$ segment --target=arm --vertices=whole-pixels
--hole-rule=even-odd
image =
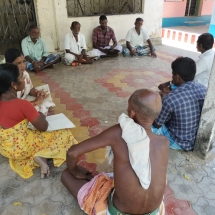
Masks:
[[[107,146],[113,146],[113,142],[117,142],[113,140],[115,135],[114,134],[116,131],[116,126],[114,126],[106,130],[100,134],[92,138],[88,139],[77,145],[74,145],[68,150],[66,160],[67,166],[69,170],[69,172],[77,178],[82,179],[89,179],[90,176],[85,174],[81,174],[77,166],[77,163],[79,158],[82,154],[87,153],[100,148]]]
[[[70,51],[69,49],[65,49],[66,53],[68,53],[72,54],[76,57],[77,57],[78,59],[79,55],[75,53]]]
[[[41,112],[37,118],[36,118],[31,122],[34,127],[38,130],[42,132],[46,131],[48,127],[48,123],[45,118],[45,117]]]
[[[32,97],[36,97],[38,92],[38,90],[37,90],[33,87],[30,91],[29,95],[34,96]]]
[[[31,103],[25,100],[23,100],[23,102],[22,111],[25,117],[28,121],[32,123],[32,124],[37,130],[42,131],[46,131],[48,127],[48,123],[45,118],[43,114],[38,113],[37,111]]]
[[[167,122],[170,120],[171,120],[172,115],[172,111],[171,106],[170,107],[168,100],[167,102],[167,98],[163,98],[162,101],[162,108],[160,113],[157,119],[155,119],[154,123],[153,121],[153,125],[155,128],[159,128],[161,127]]]
[[[170,81],[163,83],[158,86],[159,91],[160,90],[163,90],[164,88],[169,86],[170,85]]]
[[[42,42],[42,47],[43,51],[41,60],[39,61],[39,65],[42,66],[43,66],[46,59],[49,54],[47,50],[46,45],[43,39],[40,38],[40,39]]]
[[[158,129],[162,127],[162,125],[159,125],[154,121],[152,125],[156,128]]]
[[[196,63],[196,72],[195,76],[196,76],[207,70],[207,63],[205,59],[203,58],[201,58],[197,60]]]
[[[132,47],[133,46],[131,46],[129,41],[126,41],[126,45],[129,50],[131,55],[133,55],[137,52],[136,49],[134,51]]]
[[[133,51],[133,48],[130,43],[132,39],[132,30],[129,30],[126,36],[126,46],[129,50],[131,55],[133,55],[137,52],[135,48]]]
[[[155,52],[152,44],[150,39],[148,39],[147,42],[150,48],[151,52],[151,56],[153,57],[157,57],[156,53]]]
[[[93,48],[96,49],[100,50],[102,52],[107,53],[107,50],[102,48],[98,46],[96,42],[93,41]]]
[[[112,51],[118,44],[117,41],[115,41],[111,47]]]
[[[113,45],[111,47],[112,50],[117,46],[117,42],[115,34],[113,30],[112,31],[112,37]]]

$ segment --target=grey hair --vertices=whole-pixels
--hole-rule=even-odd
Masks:
[[[134,92],[130,98],[130,103],[132,108],[135,112],[139,113],[141,118],[145,118],[145,117],[149,118],[153,120],[157,118],[160,113],[160,109],[159,111],[157,107],[156,107],[152,109],[149,105],[145,104],[144,103],[143,98],[142,100],[141,96],[146,89],[139,89]]]

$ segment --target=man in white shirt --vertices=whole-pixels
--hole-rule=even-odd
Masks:
[[[196,75],[194,81],[202,84],[207,87],[208,87],[208,85],[210,74],[211,71],[214,58],[214,49],[213,51],[214,40],[213,36],[209,33],[204,33],[198,37],[197,44],[197,51],[201,52],[201,55],[199,56],[199,60],[196,61],[196,68],[197,66]]]
[[[197,44],[197,51],[201,52],[201,54],[196,62],[196,74],[194,80],[194,81],[203,85],[207,88],[211,71],[215,53],[213,49],[214,41],[214,36],[209,33],[204,33],[198,37]],[[158,87],[161,91],[160,92],[161,96],[165,96],[167,94],[172,90],[176,89],[177,87],[170,83],[170,81],[159,85]]]
[[[81,33],[80,32],[80,28],[81,26],[79,22],[75,21],[73,23],[72,21],[71,28],[70,26],[71,32],[65,35],[65,53],[66,51],[65,58],[65,64],[74,66],[82,64],[92,64],[94,60],[87,58],[86,53],[86,45],[85,36]]]
[[[143,23],[143,19],[141,18],[137,18],[135,22],[135,27],[129,30],[126,37],[126,48],[122,50],[124,51],[121,53],[125,56],[131,56],[135,55],[140,56],[145,56],[151,54],[152,57],[156,57],[156,52],[155,54],[154,48],[151,42],[148,34],[146,30],[142,28]],[[144,46],[144,41],[147,41],[148,45],[149,46]]]

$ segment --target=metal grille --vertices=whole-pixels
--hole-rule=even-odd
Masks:
[[[195,16],[196,14],[197,0],[188,0],[186,6],[185,16]]]
[[[76,17],[87,16],[94,16],[103,14],[110,15],[125,14],[129,14],[142,13],[142,0],[67,0],[67,6],[68,16]]]
[[[0,50],[0,54],[4,54],[5,50],[13,47],[21,49],[21,42],[23,38],[27,36],[27,30],[29,26],[36,23],[35,11],[34,6],[33,0],[0,0]]]

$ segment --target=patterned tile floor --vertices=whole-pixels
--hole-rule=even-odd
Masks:
[[[190,56],[196,60],[199,54],[162,45],[157,47],[158,59],[153,59],[149,57],[139,58],[125,58],[121,57],[113,59],[107,59],[98,61],[93,65],[86,65],[78,67],[67,67],[62,64],[56,65],[55,70],[49,69],[36,75],[32,73],[30,73],[34,85],[38,86],[46,83],[49,84],[54,102],[56,106],[51,113],[64,113],[67,117],[71,119],[76,126],[72,131],[76,139],[80,142],[99,133],[108,127],[116,123],[119,115],[127,110],[127,100],[134,90],[141,88],[148,88],[156,90],[159,83],[169,80],[171,77],[171,62],[178,56]],[[44,214],[49,215],[79,215],[84,214],[77,205],[77,203],[62,185],[60,181],[61,172],[65,168],[65,164],[58,168],[54,168],[51,163],[51,177],[42,181],[39,176],[39,169],[36,169],[33,177],[27,180],[21,178],[10,169],[7,158],[0,156],[0,214],[5,215],[40,215]],[[215,208],[215,161],[213,157],[206,161],[201,160],[192,153],[177,152],[171,150],[169,155],[168,178],[168,185],[166,189],[164,199],[166,210],[166,215],[192,215],[196,214],[205,215],[214,214]],[[79,164],[91,170],[94,174],[104,171],[112,172],[112,166],[107,164],[105,157],[105,149],[99,149],[81,157]]]

